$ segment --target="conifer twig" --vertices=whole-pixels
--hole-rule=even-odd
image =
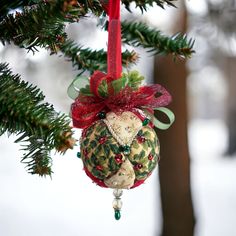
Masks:
[[[65,57],[70,59],[71,60],[73,65],[83,72],[84,71],[86,70],[91,72],[91,73],[96,70],[106,71],[107,69],[107,52],[102,49],[98,50],[93,50],[89,48],[85,48],[82,46],[78,45],[74,42],[70,40],[66,40],[68,41],[63,42],[60,44],[58,44],[58,49],[63,53]],[[127,67],[131,64],[135,63],[139,59],[138,54],[134,51],[129,51],[127,50],[122,53],[122,62],[123,66]]]
[[[186,35],[182,35],[181,33],[176,34],[170,37],[164,35],[158,30],[148,27],[145,23],[137,22],[130,22],[124,21],[126,22],[122,22],[122,42],[136,47],[139,46],[148,49],[148,52],[152,52],[155,54],[171,54],[175,57],[182,57],[187,58],[191,56],[194,52],[193,48],[194,40],[188,39]]]
[[[52,105],[44,102],[44,97],[40,90],[27,82],[22,81],[18,75],[13,75],[6,64],[1,63],[0,68],[0,135],[6,133],[19,135],[15,142],[19,142],[23,143],[23,150],[26,152],[22,158],[22,162],[26,163],[28,171],[33,174],[38,174],[42,176],[52,174],[50,151],[54,148],[60,152],[65,152],[68,148],[72,148],[75,142],[75,141],[72,137],[72,131],[69,125],[69,119],[64,114],[60,114],[55,111]]]

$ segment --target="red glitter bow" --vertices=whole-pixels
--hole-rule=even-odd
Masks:
[[[94,96],[86,96],[80,94],[72,105],[71,109],[71,113],[74,127],[81,128],[85,128],[90,125],[95,121],[99,119],[98,114],[102,111],[106,112],[110,111],[117,112],[129,111],[133,111],[137,109],[145,109],[152,113],[154,108],[162,107],[168,105],[171,101],[171,95],[162,86],[157,84],[153,85],[143,86],[136,90],[135,91],[131,88],[127,86],[115,94],[112,90],[107,97],[103,97],[99,95],[98,89],[103,80],[107,80],[108,88],[112,86],[111,85],[112,78],[100,71],[96,71],[90,78],[90,89]],[[160,97],[156,97],[157,94],[160,94]]]

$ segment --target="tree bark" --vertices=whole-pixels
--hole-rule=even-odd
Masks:
[[[227,77],[228,87],[227,109],[227,118],[228,138],[228,147],[227,154],[231,156],[235,154],[236,152],[236,98],[235,94],[236,82],[235,76],[236,70],[236,58],[234,57],[226,57],[226,68],[225,72]]]
[[[163,57],[161,58],[156,58],[154,74],[156,83],[163,85],[172,95],[173,101],[170,106],[170,109],[175,112],[176,120],[171,128],[166,131],[161,131],[157,130],[157,134],[160,140],[161,146],[161,158],[159,168],[163,221],[163,225],[162,236],[192,236],[194,232],[195,219],[192,202],[190,183],[190,161],[188,148],[187,131],[187,105],[186,82],[187,72],[185,62],[179,60],[175,63],[171,57]],[[182,14],[175,30],[183,32],[186,26],[186,13]]]

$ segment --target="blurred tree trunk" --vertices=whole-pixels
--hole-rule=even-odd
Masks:
[[[190,180],[190,163],[187,136],[187,107],[186,82],[187,72],[185,62],[178,60],[175,63],[171,57],[158,57],[155,61],[155,69],[154,74],[156,83],[163,85],[173,96],[173,101],[170,107],[176,116],[176,120],[173,126],[167,131],[161,131],[157,130],[157,134],[160,139],[161,147],[161,159],[159,168],[163,221],[163,227],[162,236],[192,236],[194,232],[195,219],[194,214],[191,195]],[[183,10],[176,23],[174,31],[178,31],[185,32],[186,28],[187,17],[186,10]]]
[[[227,77],[228,86],[227,111],[227,117],[228,137],[228,147],[227,154],[232,155],[236,153],[236,100],[235,96],[236,82],[235,76],[236,72],[236,58],[234,57],[227,57],[226,60],[226,68],[225,72]]]

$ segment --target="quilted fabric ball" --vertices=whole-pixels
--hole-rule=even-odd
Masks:
[[[97,121],[84,130],[80,141],[81,151],[81,156],[86,174],[97,184],[102,187],[125,189],[133,188],[138,186],[143,183],[152,172],[156,166],[159,158],[160,145],[156,134],[153,128],[149,126],[147,120],[141,120],[135,113],[128,111],[126,111],[118,114],[113,112],[107,113],[105,118]]]

